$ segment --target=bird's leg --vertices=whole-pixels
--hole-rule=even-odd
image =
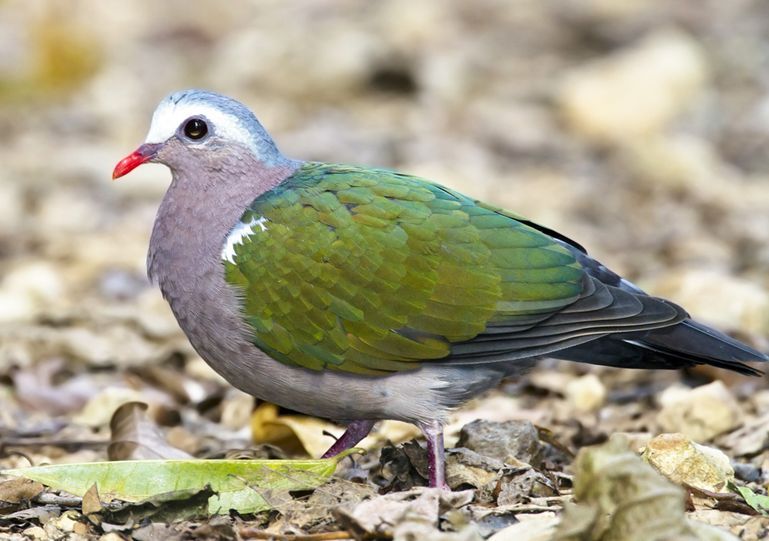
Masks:
[[[323,454],[322,458],[327,458],[335,456],[343,451],[351,448],[361,441],[365,437],[369,434],[376,421],[368,420],[357,420],[350,423],[341,437],[337,439],[335,443]]]
[[[419,426],[427,440],[428,466],[429,486],[445,489],[450,489],[445,481],[445,459],[443,433],[443,425],[438,421],[434,420],[426,423],[420,423]]]

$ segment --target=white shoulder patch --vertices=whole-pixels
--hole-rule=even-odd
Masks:
[[[246,127],[240,122],[238,118],[217,108],[198,101],[176,103],[172,101],[164,101],[158,106],[153,115],[149,131],[145,139],[145,143],[150,144],[162,143],[173,137],[182,123],[189,118],[194,116],[201,117],[208,121],[210,130],[228,139],[238,141],[249,147],[253,147],[253,139]]]
[[[268,221],[266,217],[262,216],[258,218],[252,218],[248,223],[240,222],[231,230],[226,239],[221,254],[221,259],[233,263],[236,255],[235,250],[235,246],[243,243],[243,239],[254,232],[254,227],[258,226],[260,231],[266,231]]]

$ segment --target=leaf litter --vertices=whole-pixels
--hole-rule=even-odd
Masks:
[[[151,17],[136,3],[105,11],[97,0],[85,0],[77,11],[15,1],[0,3],[0,123],[2,130],[0,189],[0,470],[57,471],[69,491],[21,477],[0,478],[0,536],[40,539],[312,539],[347,538],[549,540],[557,537],[608,540],[625,534],[688,539],[766,539],[769,456],[769,393],[765,379],[748,379],[706,368],[679,373],[611,370],[550,362],[455,411],[446,429],[448,481],[458,496],[431,494],[426,485],[424,444],[412,426],[384,422],[362,443],[369,452],[341,459],[332,475],[293,478],[311,489],[258,488],[264,511],[245,512],[259,480],[230,474],[252,461],[298,460],[307,466],[342,433],[343,427],[261,403],[231,388],[194,353],[159,293],[146,280],[143,269],[148,235],[166,174],[150,167],[122,185],[106,180],[120,152],[140,139],[158,95],[189,85],[189,73],[255,105],[290,154],[337,162],[376,163],[433,178],[469,194],[509,208],[585,242],[600,259],[649,290],[684,304],[692,313],[764,349],[769,348],[769,157],[762,56],[745,52],[765,49],[766,4],[615,2],[480,3],[385,0],[365,9],[332,2],[319,13],[316,1],[268,3],[257,11],[246,2],[230,2],[213,16],[206,2],[189,1],[182,17],[172,4],[157,4]],[[122,460],[134,460],[140,480],[185,456],[208,460],[193,485],[165,485],[137,502],[114,499],[114,488],[96,481]],[[223,502],[204,469],[226,464],[220,478],[235,496]],[[309,36],[333,36],[302,48]],[[255,49],[261,62],[242,62]],[[172,65],[158,73],[157,59]]]
[[[334,471],[338,462],[356,450],[348,451],[332,459],[314,460],[196,460],[186,453],[169,445],[162,437],[156,427],[148,422],[144,415],[146,404],[129,402],[117,409],[112,420],[113,440],[109,448],[110,462],[59,464],[4,470],[3,475],[23,477],[83,498],[83,506],[97,513],[101,500],[108,503],[114,500],[133,503],[156,502],[183,500],[202,491],[210,490],[213,494],[208,501],[208,514],[225,514],[233,510],[242,514],[255,513],[273,508],[269,500],[273,493],[277,494],[314,488],[325,482]]]

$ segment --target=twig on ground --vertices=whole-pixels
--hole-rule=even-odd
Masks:
[[[350,533],[343,531],[338,531],[308,534],[280,534],[259,529],[249,528],[241,528],[239,531],[240,536],[245,539],[260,539],[280,541],[332,541],[353,539]]]

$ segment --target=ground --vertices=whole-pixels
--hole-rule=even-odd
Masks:
[[[769,349],[769,135],[769,8],[761,0],[668,2],[649,0],[414,2],[295,1],[130,3],[118,7],[82,0],[65,10],[54,3],[5,0],[0,7],[0,468],[186,453],[198,457],[318,457],[340,428],[257,403],[219,379],[191,349],[158,292],[145,278],[144,258],[153,216],[170,177],[161,166],[146,166],[114,184],[109,179],[113,165],[142,141],[156,102],[167,92],[193,86],[221,91],[250,105],[287,155],[309,159],[383,166],[421,175],[537,221],[581,242],[597,258],[651,292],[683,304],[692,314],[765,351]],[[760,500],[738,487],[765,493],[769,396],[766,381],[703,368],[684,373],[624,371],[545,361],[530,373],[457,410],[448,429],[450,497],[423,490],[424,458],[410,427],[387,422],[366,445],[370,452],[342,460],[332,481],[313,491],[268,494],[273,511],[200,519],[160,506],[161,513],[77,498],[19,481],[0,487],[0,535],[113,539],[157,535],[202,538],[341,531],[360,537],[476,539],[513,527],[509,538],[540,539],[653,539],[640,528],[661,511],[637,504],[645,495],[663,493],[664,509],[686,509],[664,524],[677,538],[708,539],[697,524],[712,523],[745,540],[767,536]],[[628,490],[625,511],[605,507],[618,485]],[[147,403],[126,407],[109,428],[120,404]]]

